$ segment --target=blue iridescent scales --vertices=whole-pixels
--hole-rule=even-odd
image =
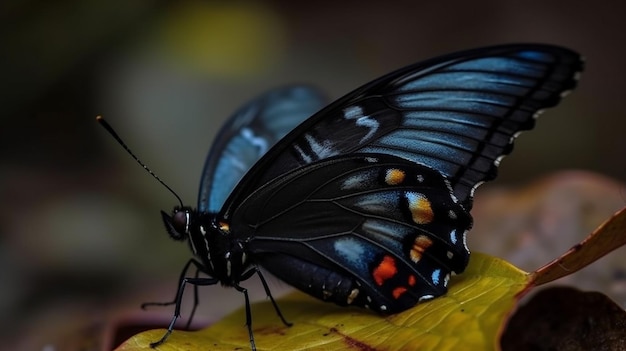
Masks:
[[[518,44],[476,49],[447,55],[411,65],[377,79],[325,107],[321,93],[311,87],[295,86],[274,90],[249,103],[226,123],[209,154],[203,173],[197,211],[187,207],[175,209],[173,216],[162,216],[172,237],[190,240],[197,268],[209,276],[203,285],[221,283],[246,293],[238,284],[256,274],[263,280],[260,266],[295,287],[315,297],[342,305],[361,306],[385,313],[395,313],[446,293],[450,275],[463,272],[470,258],[465,236],[472,225],[471,211],[473,192],[480,183],[495,178],[500,159],[511,151],[513,141],[519,132],[533,128],[536,115],[543,109],[556,105],[564,94],[574,88],[584,64],[577,53],[554,45]]]

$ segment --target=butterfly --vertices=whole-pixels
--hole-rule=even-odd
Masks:
[[[514,138],[522,131],[532,129],[539,111],[557,104],[563,95],[574,88],[584,63],[577,53],[557,46],[538,44],[512,44],[463,51],[414,64],[378,78],[326,106],[323,94],[309,86],[292,86],[269,91],[242,108],[227,121],[212,146],[202,174],[197,209],[180,205],[162,217],[170,237],[188,242],[194,256],[184,268],[175,300],[176,312],[167,334],[154,345],[164,341],[177,318],[185,285],[225,285],[244,293],[251,347],[255,348],[248,295],[240,283],[257,274],[282,321],[287,324],[270,292],[260,267],[289,284],[317,298],[338,304],[364,307],[385,314],[401,312],[423,301],[445,295],[451,274],[462,274],[471,256],[465,238],[472,225],[471,209],[474,190],[482,183],[494,179],[501,158],[511,152]],[[185,273],[193,266],[197,271],[194,277]]]

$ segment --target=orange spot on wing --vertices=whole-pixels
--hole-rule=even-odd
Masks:
[[[378,266],[374,269],[372,273],[375,283],[380,286],[387,280],[391,278],[397,274],[397,269],[395,260],[390,256],[385,256]]]
[[[410,257],[413,262],[416,263],[422,258],[423,254],[433,243],[431,239],[424,235],[418,235],[415,239],[412,247],[410,251]]]
[[[411,212],[413,221],[418,224],[427,224],[433,221],[434,217],[434,213],[430,202],[423,194],[415,193],[409,192],[411,193],[407,193],[407,199],[409,204],[409,208]]]
[[[392,296],[396,299],[397,299],[403,294],[407,291],[407,288],[403,287],[398,287],[392,290]]]
[[[400,184],[404,181],[405,177],[405,172],[399,169],[388,169],[386,173],[385,180],[385,182],[389,185],[396,185]]]
[[[415,286],[416,282],[416,279],[414,275],[410,275],[408,279],[408,285],[411,286]]]

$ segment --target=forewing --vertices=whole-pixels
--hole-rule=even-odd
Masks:
[[[319,90],[306,86],[290,86],[270,91],[250,102],[234,114],[226,123],[218,134],[206,160],[200,186],[198,205],[198,211],[215,213],[219,211],[228,196],[245,173],[279,140],[303,121],[321,109],[325,105],[325,100]]]
[[[471,217],[455,199],[447,182],[438,171],[395,156],[380,154],[367,154],[334,157],[314,162],[280,177],[260,188],[245,201],[234,214],[230,229],[239,237],[250,237],[246,250],[251,252],[256,262],[287,282],[317,297],[344,304],[354,289],[362,290],[361,299],[353,297],[350,303],[390,312],[408,308],[422,299],[444,294],[450,273],[460,273],[466,268],[470,253],[465,245],[465,233],[471,226]],[[339,283],[343,280],[344,287],[334,284],[333,275]]]
[[[562,95],[575,86],[578,72],[582,70],[582,61],[578,54],[563,48],[547,45],[525,45],[521,44],[492,47],[457,53],[412,65],[385,76],[354,91],[316,114],[284,138],[253,167],[222,210],[222,217],[227,219],[243,199],[257,188],[289,171],[314,162],[338,155],[373,152],[397,156],[436,169],[449,179],[455,196],[470,210],[473,190],[480,183],[494,178],[500,158],[511,151],[512,142],[518,132],[532,128],[537,111],[557,104]]]

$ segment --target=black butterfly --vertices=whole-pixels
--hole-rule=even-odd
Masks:
[[[532,129],[538,111],[556,105],[563,94],[574,88],[583,64],[577,52],[550,45],[521,44],[490,47],[456,53],[412,65],[370,82],[317,112],[324,105],[320,94],[310,87],[296,86],[272,91],[251,102],[228,121],[210,151],[203,174],[197,211],[189,207],[176,207],[172,215],[162,214],[169,234],[176,240],[188,240],[195,257],[185,266],[176,300],[176,314],[167,334],[155,345],[164,341],[178,315],[184,284],[231,286],[245,294],[248,330],[254,350],[248,295],[239,283],[257,274],[271,297],[259,267],[312,296],[341,305],[361,306],[383,313],[395,313],[446,293],[450,275],[463,272],[470,258],[465,235],[472,225],[471,211],[473,191],[482,182],[494,179],[500,159],[512,150],[512,141],[520,131]],[[186,271],[192,264],[208,278],[186,277]],[[286,322],[272,299],[279,316]]]

